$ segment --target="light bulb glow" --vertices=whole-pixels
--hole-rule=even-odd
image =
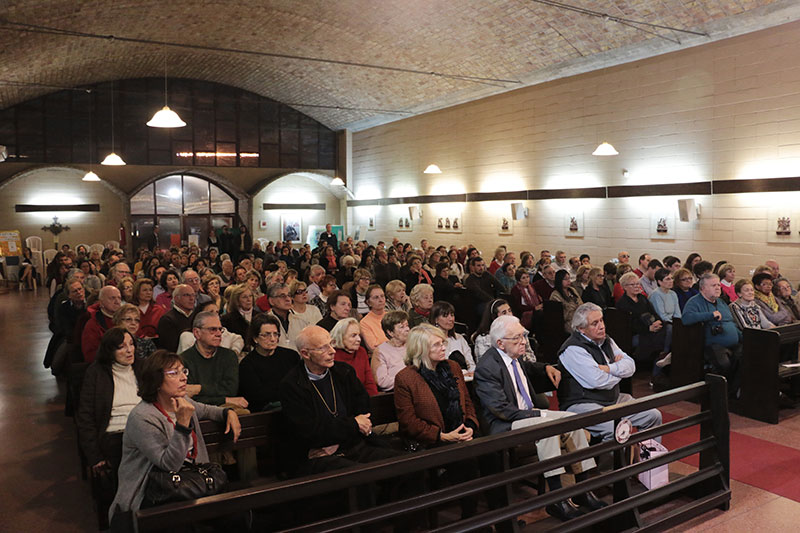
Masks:
[[[89,171],[83,176],[82,181],[91,182],[96,182],[101,181],[101,180],[97,174],[92,171]]]
[[[173,111],[169,107],[165,105],[162,109],[156,112],[149,122],[147,122],[147,126],[151,127],[166,128],[186,127],[186,123]]]
[[[600,144],[592,154],[592,155],[597,156],[614,156],[618,155],[618,151],[610,144],[604,141]]]
[[[112,166],[122,166],[126,164],[123,159],[112,151],[101,163],[101,165]]]

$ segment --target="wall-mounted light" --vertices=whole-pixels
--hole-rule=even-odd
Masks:
[[[442,174],[442,171],[438,165],[432,163],[427,166],[423,172],[425,174]]]
[[[592,155],[597,156],[614,156],[618,155],[618,151],[610,144],[604,141],[596,148]]]

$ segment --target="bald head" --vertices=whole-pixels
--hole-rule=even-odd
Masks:
[[[313,325],[305,328],[298,334],[295,341],[298,351],[313,349],[327,342],[330,342],[330,336],[327,330],[319,326]]]
[[[121,295],[119,290],[113,286],[105,286],[100,291],[98,298],[98,300],[103,311],[107,314],[113,315],[119,308],[121,304]]]
[[[172,299],[173,306],[177,307],[186,312],[193,310],[195,303],[195,291],[189,285],[181,284],[174,289]]]
[[[773,273],[773,277],[777,278],[778,277],[780,276],[780,268],[778,262],[774,260],[769,260],[764,264],[767,266],[771,269]]]

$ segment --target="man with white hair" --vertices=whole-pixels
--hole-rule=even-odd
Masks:
[[[562,370],[562,378],[558,389],[559,407],[567,411],[578,414],[600,409],[607,406],[628,402],[634,399],[630,394],[620,393],[619,383],[622,379],[632,376],[635,371],[635,361],[622,351],[614,341],[606,335],[602,309],[594,303],[585,303],[578,307],[573,317],[572,324],[573,334],[564,342],[559,351],[559,360]],[[650,409],[627,417],[635,428],[644,429],[661,424],[662,418],[661,413],[656,409]],[[614,425],[612,421],[584,428],[604,441],[612,439],[614,432]]]
[[[476,392],[481,402],[484,416],[489,424],[491,435],[549,421],[572,415],[566,412],[549,410],[547,400],[538,396],[533,386],[533,378],[546,378],[557,388],[561,378],[560,371],[553,366],[537,362],[520,361],[526,350],[526,331],[517,318],[508,314],[494,319],[489,332],[492,346],[479,360],[474,377]],[[576,430],[564,434],[547,437],[536,442],[537,452],[540,461],[560,456],[562,440],[569,451],[588,447],[584,430]],[[580,516],[582,512],[566,500],[546,506],[546,512],[564,521]],[[597,466],[592,458],[571,465],[577,482],[588,479],[587,471]],[[607,505],[588,492],[574,498],[574,502],[596,510]],[[561,467],[544,473],[550,491],[561,489],[560,474],[565,473],[565,469]]]
[[[101,289],[97,302],[88,308],[89,318],[82,332],[81,339],[81,349],[85,361],[90,363],[93,362],[102,337],[107,330],[113,327],[113,318],[114,314],[119,308],[121,304],[121,295],[119,290],[115,286],[107,285]]]
[[[326,274],[325,268],[317,264],[310,267],[309,274],[309,283],[306,292],[308,296],[308,302],[318,295],[322,292],[319,283]]]
[[[200,306],[212,300],[211,296],[202,293],[202,283],[199,274],[194,270],[190,268],[185,271],[183,277],[183,283],[192,288],[195,294],[195,309],[199,309]]]

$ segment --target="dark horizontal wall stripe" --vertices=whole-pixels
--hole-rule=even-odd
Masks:
[[[99,212],[101,205],[97,204],[51,205],[25,204],[15,204],[15,212],[45,212],[66,211]]]
[[[608,198],[614,198],[648,196],[694,195],[706,195],[711,194],[711,182],[694,182],[692,183],[658,184],[648,185],[610,186],[607,188]]]
[[[527,190],[527,199],[531,200],[552,199],[596,198],[606,198],[606,187],[595,187],[593,188],[559,189]]]
[[[280,204],[264,203],[262,206],[263,210],[326,210],[326,203],[298,204]]]
[[[712,182],[713,188],[713,194],[729,194],[753,192],[783,192],[800,190],[800,177],[789,177],[785,178],[750,179],[744,180],[715,180]]]
[[[477,193],[467,193],[467,201],[473,202],[488,201],[528,200],[527,191],[511,191],[507,192]]]

